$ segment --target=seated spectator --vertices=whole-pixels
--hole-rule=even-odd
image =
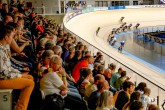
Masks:
[[[22,36],[21,26],[20,26],[13,22],[8,22],[6,25],[12,26],[15,30],[15,33],[13,39],[11,43],[11,46],[10,46],[12,50],[18,53],[18,55],[23,56],[23,53],[22,52],[26,46],[28,46],[31,41],[28,39]],[[18,46],[19,45],[21,46]]]
[[[64,62],[69,54],[69,47],[70,43],[67,39],[65,40],[64,41],[64,45],[62,46],[62,50],[63,52],[61,56]]]
[[[54,54],[60,56],[61,58],[62,50],[61,46],[56,45],[56,46],[53,47]]]
[[[70,76],[72,71],[72,70],[74,66],[74,63],[72,61],[75,54],[75,48],[70,48],[69,50],[69,54],[64,63],[64,67],[66,71]]]
[[[124,81],[128,79],[126,79],[127,75],[126,77],[126,71],[124,71],[121,73],[121,77],[117,79],[114,83],[114,88],[118,90],[121,90],[123,87],[123,83],[126,82]]]
[[[117,98],[120,92],[124,90],[120,90],[116,92],[113,97],[114,102],[114,106],[115,105]]]
[[[76,83],[79,79],[80,77],[80,68],[84,67],[88,67],[88,63],[89,64],[93,63],[93,57],[91,56],[85,56],[82,60],[75,65],[72,72],[72,76],[75,80]]]
[[[76,51],[79,51],[79,45],[83,45],[83,43],[79,41],[78,43],[77,41],[77,45],[75,47]]]
[[[13,51],[21,55],[22,51],[24,50],[26,46],[28,46],[31,41],[27,39],[22,36],[20,31],[22,31],[20,29],[21,27],[15,23],[11,22],[9,22],[5,25],[12,26],[15,30],[15,31],[13,39],[10,46]],[[17,41],[20,42],[21,42],[23,43],[19,46],[17,42]]]
[[[73,58],[72,57],[72,61],[73,65],[72,63],[73,67],[70,69],[73,70],[73,68],[82,58],[82,52],[80,51],[75,51],[75,54]]]
[[[48,94],[53,94],[55,93],[59,95],[64,96],[67,94],[67,89],[68,91],[67,86],[66,75],[65,70],[61,67],[62,65],[62,59],[61,61],[60,57],[56,56],[52,56],[51,60],[50,58],[50,61],[49,65],[51,69],[52,67],[52,72],[48,72],[45,76],[45,77],[42,78],[40,82],[40,87],[42,91],[43,91],[45,96],[50,95]],[[59,77],[62,76],[62,79]],[[53,86],[54,85],[56,86]]]
[[[12,67],[21,71],[30,71],[29,68],[29,67],[32,68],[32,67],[29,62],[21,62],[15,59],[14,57],[18,56],[21,57],[26,57],[26,56],[23,52],[17,51],[19,53],[14,53],[9,49],[11,48],[13,50],[17,50],[17,46],[18,46],[16,42],[15,42],[16,46],[16,47],[12,45],[13,41],[14,41],[16,40],[12,39],[11,44],[10,45],[6,45],[6,48],[9,55],[10,56],[11,64]],[[15,30],[15,31],[13,39],[16,35],[18,35],[18,30],[17,30],[19,27],[16,23],[10,22],[9,21],[6,25],[6,26],[10,26],[14,28]],[[20,47],[23,49],[24,49],[24,47]]]
[[[97,85],[100,84],[100,83],[105,81],[105,77],[103,75],[99,74],[97,74],[94,78],[94,83],[93,84],[88,86],[85,91],[85,98],[87,101],[92,92],[96,91],[97,89]]]
[[[40,19],[40,21],[38,21],[38,23],[36,27],[38,31],[42,33],[43,35],[44,31],[43,23]]]
[[[1,62],[0,67],[0,89],[21,89],[20,96],[17,102],[16,106],[16,110],[27,110],[28,103],[30,98],[30,96],[34,87],[33,77],[29,75],[26,73],[22,73],[19,71],[11,67],[11,63],[9,57],[7,56],[9,56],[6,51],[6,45],[10,44],[13,38],[14,32],[14,31],[13,27],[9,26],[2,26],[1,24],[0,29],[0,62]]]
[[[142,102],[138,101],[133,101],[135,102],[132,102],[130,106],[130,110],[143,110],[143,107]],[[145,110],[146,110],[146,109],[145,108]]]
[[[46,73],[48,73],[49,64],[51,56],[55,54],[54,53],[52,50],[45,50],[43,54],[42,55],[42,62],[41,60],[38,66],[38,71],[39,69],[38,73],[39,71],[39,76],[42,77],[46,75]]]
[[[111,70],[108,68],[106,70],[105,68],[104,74],[105,78],[109,83],[112,75],[112,74]]]
[[[27,57],[29,56],[25,55],[24,51],[25,52],[33,53],[32,50],[31,48],[30,50],[31,47],[27,49],[25,50],[25,47],[29,46],[30,40],[26,39],[20,40],[25,42],[23,42],[23,45],[21,42],[20,46],[21,45],[20,47],[15,40],[16,39],[12,39],[11,44],[10,43],[10,48],[9,49],[9,45],[7,48],[8,48],[8,52],[10,52],[10,49],[11,47],[11,49],[15,52],[10,53],[11,56],[12,64],[12,65],[15,69],[17,67],[13,65],[19,65],[19,68],[16,69],[19,69],[21,71],[23,70],[24,72],[24,69],[21,69],[21,64],[22,66],[22,67],[27,66],[29,66],[32,70],[33,66],[32,65],[34,64],[31,64],[35,62],[34,61],[31,57]],[[16,26],[18,25],[12,22],[8,22],[7,25],[10,26],[11,26],[17,30],[14,35],[16,35],[16,34],[18,30],[16,29],[20,27],[18,26]],[[18,62],[20,61],[23,61],[24,63],[23,65],[22,63]],[[25,40],[29,40],[27,41],[25,41]],[[27,52],[26,50],[27,50],[29,51]],[[22,36],[21,38],[23,38]],[[18,60],[20,60],[18,61],[17,60]]]
[[[135,91],[136,91],[140,92],[141,96],[144,92],[144,88],[148,86],[147,85],[145,82],[140,82],[136,88],[135,87]]]
[[[90,55],[91,55],[90,52],[91,51],[83,50],[82,53],[83,57]]]
[[[111,63],[107,69],[106,68],[104,72],[105,78],[108,82],[110,82],[110,80],[115,71],[116,67],[116,65],[112,63]]]
[[[154,104],[150,104],[148,108],[148,110],[160,110],[158,106]]]
[[[146,110],[148,108],[149,104],[151,104],[153,102],[151,97],[150,96],[151,90],[149,88],[145,87],[144,90],[144,92],[141,97],[141,101],[142,103],[144,108],[142,109]]]
[[[80,44],[78,48],[78,50],[82,52],[84,49],[84,45],[82,44]]]
[[[52,50],[55,45],[55,42],[51,40],[48,40],[45,45],[45,50]]]
[[[99,50],[94,57],[95,58],[97,58],[99,55],[103,55],[102,54]]]
[[[97,75],[96,74],[98,73],[98,66],[101,64],[97,63],[94,63],[94,69],[92,70],[93,76],[93,77]]]
[[[103,65],[103,55],[98,55],[94,61],[94,63],[101,63],[99,64]]]
[[[105,69],[103,65],[99,65],[98,68],[97,74],[95,75],[100,74],[101,74],[105,76],[104,73]],[[95,77],[95,76],[94,75],[94,77]]]
[[[97,102],[97,106],[96,110],[117,110],[117,109],[113,107],[113,93],[107,90],[104,90],[100,95]]]
[[[101,83],[97,85],[97,90],[91,93],[91,94],[88,100],[88,106],[90,110],[96,110],[98,98],[103,91],[105,90],[109,90],[110,87],[107,81],[105,80],[106,81],[102,82]]]
[[[38,55],[36,56],[40,57],[41,57],[41,56],[45,49],[45,46],[46,42],[50,39],[45,38],[41,38],[39,41],[39,45],[37,47],[37,53]]]
[[[131,93],[132,94],[134,90],[134,84],[133,83],[129,81],[125,81],[123,84],[123,91],[119,92],[118,96],[116,100],[115,106],[118,110],[122,110],[122,109],[127,102],[129,101]]]
[[[48,72],[41,80],[40,83],[40,87],[46,97],[50,95],[57,94],[63,97],[65,97],[64,99],[66,102],[65,103],[67,107],[70,107],[70,109],[77,110],[79,106],[80,108],[80,110],[86,110],[86,106],[85,105],[82,101],[78,100],[74,97],[73,98],[73,94],[69,94],[70,91],[68,91],[66,76],[66,72],[65,71],[62,67],[62,60],[59,56],[55,55],[51,57],[49,66],[50,66],[51,69],[52,67],[52,72]]]
[[[64,61],[63,59],[64,63],[69,55],[69,52],[73,50],[74,52],[75,50],[75,48],[73,44],[69,43],[68,45],[68,49],[69,50],[65,51],[64,56]]]
[[[115,83],[117,79],[121,77],[121,74],[123,70],[124,69],[120,68],[119,67],[118,72],[114,73],[111,78],[110,81],[110,85],[114,87],[114,81]]]
[[[140,101],[140,93],[138,92],[133,92],[131,95],[129,102],[126,103],[122,109],[123,110],[130,110],[130,105],[131,105],[133,101]]]
[[[80,77],[77,83],[77,84],[79,88],[80,93],[84,96],[85,92],[87,87],[91,85],[91,84],[90,80],[93,79],[92,72],[89,68],[81,68],[80,71]]]
[[[70,85],[75,85],[75,81],[71,75],[70,71],[69,73],[67,69],[68,68],[65,69],[67,74],[66,75],[67,80],[69,84],[69,87],[73,88],[71,87],[76,88]],[[53,47],[53,50],[56,56],[57,54],[60,58],[61,57],[62,49],[60,46],[57,45]],[[65,63],[63,62],[64,67],[65,67]]]

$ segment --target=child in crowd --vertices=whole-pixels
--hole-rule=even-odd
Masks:
[[[141,101],[143,105],[143,110],[147,110],[147,109],[150,103],[151,105],[152,101],[153,103],[155,99],[151,98],[150,96],[151,90],[149,88],[145,87],[144,90],[144,92],[142,96],[141,97]]]
[[[48,73],[48,71],[50,59],[51,56],[55,54],[54,53],[52,50],[45,50],[43,54],[42,55],[42,60],[39,64],[38,66],[39,68],[38,67],[39,73],[40,78],[41,77],[45,76],[46,73]]]
[[[92,72],[89,68],[81,68],[80,71],[81,76],[77,84],[78,84],[79,88],[81,94],[84,95],[86,89],[90,84],[91,86],[91,84],[90,80],[93,79]]]

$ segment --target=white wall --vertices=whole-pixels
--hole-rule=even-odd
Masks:
[[[32,2],[32,6],[35,8],[38,7],[42,7],[42,3],[45,7],[47,7],[46,11],[48,11],[45,13],[51,13],[52,12],[53,13],[59,11],[59,1],[57,0],[26,0],[26,2]]]
[[[2,3],[7,3],[7,0],[2,0]]]
[[[40,7],[43,2],[44,6],[49,7],[58,7],[59,1],[61,0],[26,0],[24,1],[28,1],[32,2],[34,7]],[[108,5],[109,5],[111,1],[123,1],[121,0],[83,0],[87,2],[87,5],[90,5],[95,6],[95,1],[108,1]],[[134,1],[144,1],[142,0],[129,0],[132,6],[133,2]],[[65,0],[68,1],[81,1],[79,0]],[[155,0],[155,4],[156,2],[157,1],[159,0]]]
[[[53,7],[58,6],[58,0],[24,0],[27,2],[32,2],[33,7],[41,7],[43,2],[44,6],[49,7]]]

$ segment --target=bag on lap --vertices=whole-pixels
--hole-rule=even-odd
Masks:
[[[64,104],[64,100],[60,95],[56,94],[50,94],[52,95],[48,95],[45,97],[44,104],[44,109],[42,110],[63,110],[65,102]]]

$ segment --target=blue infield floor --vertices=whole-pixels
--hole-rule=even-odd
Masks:
[[[133,31],[127,31],[129,32],[125,32],[118,34],[115,35],[115,36],[117,39],[117,41],[114,47],[114,48],[118,49],[120,41],[125,41],[125,43],[122,53],[131,57],[134,59],[135,59],[143,63],[152,68],[154,68],[154,69],[159,71],[160,72],[165,74],[165,56],[162,55],[154,52],[152,49],[153,47],[152,43],[153,43],[152,41],[148,41],[146,45],[146,42],[144,45],[142,36],[137,36],[139,37],[138,39],[135,35],[134,37]],[[165,45],[163,44],[159,44],[163,46]]]

